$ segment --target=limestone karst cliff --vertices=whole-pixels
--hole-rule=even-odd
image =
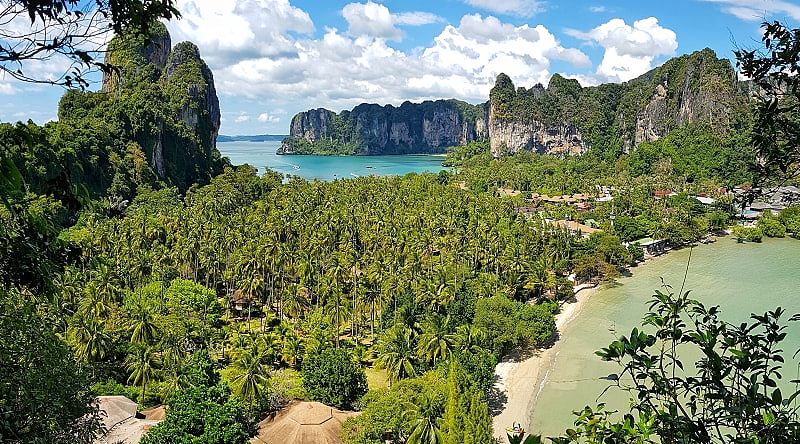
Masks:
[[[362,104],[352,110],[337,113],[324,109],[309,110],[298,114],[292,119],[289,137],[283,141],[279,154],[301,154],[313,152],[321,152],[329,154],[356,154],[365,155],[431,153],[444,153],[447,147],[463,144],[488,137],[487,118],[485,107],[481,105],[477,106],[454,100],[438,100],[414,104],[406,101],[399,107]]]
[[[120,143],[136,143],[127,150],[141,150],[150,169],[161,180],[184,190],[194,183],[204,183],[222,170],[224,162],[215,146],[220,126],[220,107],[212,72],[200,56],[197,46],[190,42],[181,42],[171,48],[171,38],[165,26],[158,21],[151,26],[152,35],[148,38],[138,35],[117,35],[109,43],[105,61],[114,67],[104,75],[101,93],[74,93],[63,96],[59,108],[59,120],[73,121],[76,126],[85,125],[85,115],[95,116],[108,121],[120,122],[117,138]]]
[[[486,104],[473,106],[453,99],[417,104],[405,103],[399,107],[362,104],[351,111],[336,113],[321,108],[300,113],[293,118],[290,131],[279,152],[285,154],[325,153],[330,154],[396,154],[444,152],[447,146],[462,145],[474,140],[489,139],[492,153],[497,156],[528,150],[555,155],[582,154],[594,146],[617,152],[629,151],[641,143],[656,140],[674,129],[691,124],[704,124],[720,134],[737,125],[747,102],[730,61],[718,58],[710,48],[676,58],[627,83],[583,87],[575,80],[555,74],[546,87],[540,84],[528,88],[516,87],[507,75],[499,74]]]
[[[586,152],[592,145],[602,145],[604,149],[627,151],[642,143],[657,140],[672,130],[691,124],[702,124],[721,134],[736,126],[746,106],[747,96],[741,89],[731,63],[725,59],[719,59],[711,49],[704,50],[672,59],[638,78],[622,84],[607,84],[591,87],[582,87],[577,81],[554,75],[547,87],[536,85],[530,89],[515,88],[509,77],[501,74],[490,94],[490,136],[492,153],[497,156],[526,149],[557,154]]]

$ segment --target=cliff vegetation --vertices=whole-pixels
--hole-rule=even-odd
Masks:
[[[106,196],[112,201],[131,200],[139,186],[175,186],[185,191],[194,183],[207,183],[212,176],[221,172],[225,163],[215,146],[220,122],[218,101],[211,72],[192,43],[184,42],[171,49],[170,36],[162,23],[152,25],[153,34],[149,39],[139,35],[119,35],[110,42],[106,62],[115,65],[115,70],[104,77],[102,90],[97,92],[67,91],[59,102],[58,120],[41,126],[32,123],[0,124],[0,153],[20,170],[30,191],[53,196],[75,208],[90,200]]]
[[[454,100],[412,104],[407,102],[399,107],[364,104],[338,114],[324,109],[311,110],[297,114],[292,121],[289,135],[278,152],[284,154],[378,154],[441,153],[453,146],[462,146],[474,141],[490,140],[492,156],[497,157],[525,150],[560,156],[583,154],[592,149],[606,157],[613,158],[633,150],[642,143],[656,141],[674,130],[690,125],[702,126],[716,137],[724,137],[729,131],[744,129],[749,122],[748,98],[729,60],[718,58],[711,49],[704,50],[675,58],[627,83],[583,87],[575,80],[555,74],[546,87],[540,84],[528,88],[515,86],[508,75],[500,73],[485,105],[472,105]]]

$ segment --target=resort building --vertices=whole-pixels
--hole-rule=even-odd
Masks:
[[[695,199],[704,205],[712,205],[715,203],[715,199],[714,199],[710,197],[703,196],[697,195],[699,196],[693,196],[694,198]]]
[[[251,300],[243,291],[239,290],[235,290],[230,298],[229,303],[229,307],[231,311],[235,316],[240,317],[246,315],[246,311],[251,307]]]
[[[266,419],[258,424],[258,435],[250,440],[250,444],[343,444],[340,436],[343,424],[345,420],[359,413],[343,411],[330,407],[318,402],[303,402],[295,401],[273,416]]]
[[[630,243],[635,244],[639,246],[643,249],[645,256],[657,256],[663,254],[667,249],[667,240],[658,240],[651,238],[641,238]]]
[[[575,234],[579,234],[584,237],[589,237],[591,234],[602,230],[586,225],[580,223],[576,221],[564,220],[558,220],[553,222],[554,225],[567,229],[570,233]]]
[[[511,198],[516,197],[522,194],[521,191],[513,189],[501,187],[497,189],[497,192],[500,197],[507,197]]]
[[[96,440],[94,444],[138,444],[145,433],[152,427],[161,422],[164,418],[165,411],[163,407],[159,407],[141,412],[137,412],[137,403],[124,396],[100,396],[97,401],[102,422],[106,432]]]

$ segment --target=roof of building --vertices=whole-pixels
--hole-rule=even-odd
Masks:
[[[760,211],[776,209],[783,209],[771,203],[759,202],[754,202],[750,205],[750,209],[756,211]]]
[[[515,197],[521,194],[521,191],[513,189],[507,188],[502,188],[502,187],[497,189],[498,194],[502,197]]]
[[[709,197],[701,196],[695,196],[695,199],[702,203],[703,204],[708,205],[712,205],[715,201],[715,199]]]
[[[673,190],[669,189],[658,189],[654,191],[654,195],[657,197],[665,197],[670,195],[673,194]]]
[[[241,290],[236,289],[233,293],[230,298],[230,302],[233,304],[246,304],[250,302],[251,298]]]
[[[274,416],[263,421],[258,425],[258,435],[250,440],[250,444],[342,444],[340,437],[342,425],[347,418],[357,415],[355,412],[341,411],[317,402],[298,402],[292,403]]]
[[[648,237],[644,238],[641,238],[630,243],[635,244],[636,244],[642,247],[645,247],[660,243],[665,242],[665,240],[659,240]]]
[[[101,412],[101,418],[106,429],[110,429],[115,425],[129,418],[136,416],[138,406],[137,403],[124,396],[100,396],[98,399],[98,405]]]
[[[96,444],[137,444],[148,429],[162,421],[164,414],[164,407],[157,407],[137,415],[137,403],[123,396],[100,396],[97,401],[101,417],[106,433],[95,441]]]
[[[558,220],[553,223],[559,226],[566,228],[571,231],[576,232],[580,232],[586,234],[591,234],[602,230],[595,228],[582,224],[576,221]]]

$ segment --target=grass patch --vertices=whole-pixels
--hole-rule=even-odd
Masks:
[[[365,368],[366,377],[367,377],[368,388],[372,390],[384,388],[388,388],[389,386],[388,376],[387,371],[373,368]]]

